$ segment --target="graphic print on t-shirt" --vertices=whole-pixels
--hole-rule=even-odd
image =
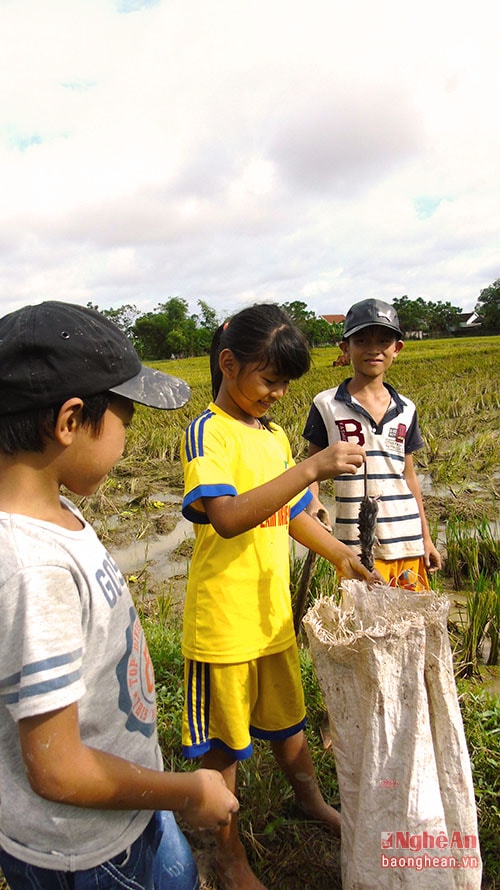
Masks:
[[[151,736],[155,729],[156,717],[155,687],[153,666],[141,624],[133,606],[130,610],[130,624],[126,632],[126,650],[125,654],[118,664],[116,671],[120,686],[119,707],[127,715],[126,728],[130,731],[138,731],[147,737]]]

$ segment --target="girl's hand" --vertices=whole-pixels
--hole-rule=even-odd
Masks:
[[[315,520],[304,510],[291,520],[289,529],[291,537],[305,547],[333,563],[340,578],[363,580],[370,584],[377,583],[383,583],[383,579],[376,570],[372,572],[365,568],[353,550],[326,531],[322,524]]]
[[[363,566],[359,559],[354,553],[348,552],[336,557],[335,564],[338,573],[342,578],[349,579],[363,580],[370,584],[384,582],[379,573],[375,570],[371,572]]]
[[[365,459],[365,452],[361,446],[347,442],[339,442],[320,450],[314,450],[315,446],[310,447],[309,451],[310,457],[305,459],[314,463],[315,477],[318,482],[341,475],[349,474],[353,475],[357,473]]]
[[[189,775],[191,780],[192,792],[186,799],[185,806],[177,810],[190,827],[196,829],[203,829],[216,830],[230,822],[232,814],[237,812],[239,808],[239,803],[237,799],[227,787],[221,773],[216,770],[200,768]]]

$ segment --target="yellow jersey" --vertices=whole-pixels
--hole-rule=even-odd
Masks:
[[[304,509],[312,497],[307,488],[260,525],[230,539],[220,537],[210,523],[203,506],[203,498],[226,495],[235,496],[251,490],[280,475],[294,464],[288,439],[281,426],[271,423],[271,430],[246,427],[211,402],[208,408],[189,425],[184,436],[181,452],[184,475],[183,515],[194,523],[195,543],[189,574],[184,615],[183,654],[190,659],[207,662],[238,663],[287,649],[295,640],[289,585],[289,521]]]

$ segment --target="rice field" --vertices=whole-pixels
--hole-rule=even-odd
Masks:
[[[408,341],[387,376],[387,380],[416,403],[421,427],[427,446],[417,457],[417,463],[422,472],[429,473],[434,484],[459,487],[478,483],[493,494],[498,495],[500,464],[500,440],[498,435],[500,416],[500,388],[498,384],[498,370],[500,366],[500,336],[424,341]],[[176,461],[180,436],[187,422],[205,407],[210,398],[210,383],[207,357],[157,363],[160,369],[184,378],[191,385],[192,395],[189,404],[179,411],[161,413],[140,409],[130,436],[129,457],[137,450],[153,459]],[[288,394],[273,409],[273,418],[286,429],[296,460],[305,455],[305,444],[301,434],[312,399],[317,392],[334,386],[350,374],[350,368],[333,368],[332,363],[339,353],[337,348],[314,350],[312,370],[304,377],[291,383]]]

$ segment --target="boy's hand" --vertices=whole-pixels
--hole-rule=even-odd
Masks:
[[[441,569],[442,565],[441,555],[433,543],[431,539],[425,540],[424,538],[424,558],[426,569],[428,573],[433,573]]]
[[[239,808],[239,803],[237,799],[227,787],[221,773],[216,770],[201,768],[189,774],[192,793],[186,800],[185,806],[177,811],[193,829],[202,829],[217,830],[223,825],[227,825],[230,821],[232,814],[237,812]]]
[[[332,527],[330,517],[328,511],[322,506],[320,506],[316,513],[312,515],[328,532],[332,532]]]
[[[321,450],[317,451],[308,459],[314,462],[317,481],[321,481],[341,475],[348,474],[354,475],[363,464],[365,457],[365,452],[361,446],[347,442],[339,442]]]
[[[317,497],[313,497],[306,509],[307,513],[319,522],[328,532],[332,532],[331,520],[328,512]]]

